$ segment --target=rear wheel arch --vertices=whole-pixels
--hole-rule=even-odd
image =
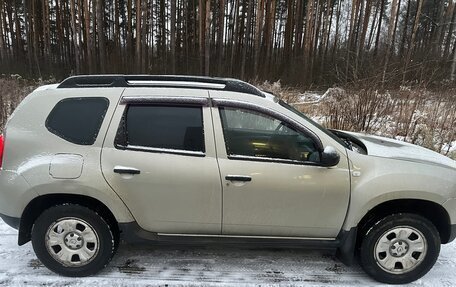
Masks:
[[[119,225],[114,215],[107,206],[97,199],[88,196],[71,194],[50,194],[37,197],[30,202],[25,208],[21,217],[19,229],[18,244],[22,245],[31,240],[31,231],[35,221],[44,210],[57,205],[70,204],[77,204],[86,207],[101,215],[110,226],[117,242],[119,241],[120,233]]]

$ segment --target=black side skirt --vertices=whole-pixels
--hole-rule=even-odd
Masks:
[[[128,243],[148,242],[152,241],[156,244],[202,245],[239,245],[258,248],[294,248],[317,249],[325,250],[326,249],[338,249],[336,254],[343,264],[349,265],[353,264],[357,229],[353,228],[349,231],[341,231],[338,237],[334,240],[299,239],[281,238],[259,238],[211,236],[177,236],[161,235],[143,230],[135,221],[131,223],[123,223],[119,225],[121,232],[121,238]]]

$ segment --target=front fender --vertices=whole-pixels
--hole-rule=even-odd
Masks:
[[[454,181],[454,171],[448,168],[437,166],[394,159],[362,155],[353,152],[349,152],[351,171],[351,176],[352,190],[350,203],[343,229],[347,231],[354,227],[356,227],[363,217],[373,208],[382,203],[399,199],[415,199],[428,201],[443,205],[448,199],[452,197],[456,189],[456,185]],[[452,218],[452,222],[456,219]]]

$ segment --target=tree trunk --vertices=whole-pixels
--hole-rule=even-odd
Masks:
[[[245,79],[245,69],[247,54],[248,47],[250,42],[251,31],[252,19],[252,15],[254,8],[254,2],[253,0],[249,0],[248,5],[247,22],[246,35],[244,36],[244,40],[242,53],[241,74],[241,79]]]
[[[222,75],[224,69],[223,68],[224,64],[223,66],[222,60],[223,62],[224,48],[224,42],[223,38],[225,18],[225,0],[221,0],[217,3],[219,3],[219,18],[218,23],[219,23],[217,40],[218,42],[218,46],[217,50],[218,56],[218,75]]]
[[[444,22],[444,9],[445,5],[444,5],[446,1],[440,1],[436,19],[438,22],[436,23],[436,27],[435,27],[432,39],[432,49],[436,55],[436,56],[440,56],[440,53],[442,48],[441,41],[442,43],[441,36],[444,25],[445,27],[446,25]]]
[[[89,73],[93,73],[92,62],[92,48],[91,44],[90,27],[90,23],[89,4],[90,6],[89,0],[85,0],[84,5],[84,11],[85,29],[85,33],[86,51],[87,57],[86,61],[88,65],[88,67]]]
[[[394,42],[394,37],[396,25],[396,15],[398,11],[398,0],[393,0],[391,8],[391,15],[389,23],[388,31],[388,35],[386,49],[386,55],[385,55],[383,71],[382,76],[382,87],[384,87],[386,75],[386,72],[388,67],[390,55],[393,48]]]
[[[453,54],[451,69],[451,74],[450,79],[453,83],[455,81],[456,77],[456,51],[454,51]],[[456,42],[454,45],[456,46]]]
[[[258,1],[257,12],[257,16],[255,28],[254,45],[254,76],[257,77],[260,69],[259,68],[259,60],[261,52],[260,51],[260,46],[262,33],[263,23],[264,8],[265,0],[260,0]]]
[[[97,13],[98,25],[97,30],[98,28],[98,34],[100,62],[100,72],[105,74],[106,70],[106,47],[105,43],[104,24],[104,7],[103,2],[105,2],[101,0],[97,0]]]
[[[171,60],[171,70],[172,74],[176,74],[176,58],[175,60],[176,55],[175,50],[176,52],[176,0],[171,0],[171,17],[170,36],[170,40]]]
[[[160,54],[162,58],[162,62],[161,60],[162,65],[161,70],[163,70],[166,74],[168,67],[168,52],[166,47],[167,43],[166,28],[166,14],[165,16],[166,9],[166,5],[165,7],[166,2],[165,0],[161,0],[160,3],[160,21],[161,25],[160,34]]]
[[[294,55],[297,56],[301,50],[302,48],[303,23],[304,5],[305,1],[303,0],[297,0],[296,11],[296,29],[294,45]]]
[[[204,74],[205,70],[204,65],[205,60],[204,56],[205,40],[205,0],[199,0],[198,12],[199,28],[198,30],[199,34],[199,49],[200,69],[200,74]]]
[[[424,0],[418,0],[418,6],[415,19],[409,46],[404,67],[402,83],[404,86],[406,77],[408,66],[415,44],[416,33],[419,25],[420,15],[421,17],[421,12]],[[454,60],[453,63],[454,65]]]
[[[311,42],[313,22],[313,18],[314,4],[314,0],[307,1],[305,32],[304,39],[304,57],[303,55],[304,63],[304,67],[305,71],[304,78],[307,78],[309,70],[311,66],[310,64],[311,52]]]
[[[265,67],[267,72],[269,72],[271,66],[273,54],[273,46],[274,38],[273,36],[275,25],[276,1],[275,0],[272,0],[270,5],[269,24],[268,30],[269,32],[269,41],[267,42],[266,63]]]
[[[447,36],[445,43],[444,54],[444,58],[447,58],[449,52],[451,40],[453,37],[453,30],[455,25],[454,24],[456,20],[456,4],[453,2],[451,2],[452,10],[452,15],[449,26]]]
[[[362,30],[359,41],[358,50],[359,51],[362,53],[364,52],[364,48],[367,31],[369,25],[369,21],[371,12],[372,0],[367,0],[367,1],[364,14],[364,19],[362,27]]]
[[[142,17],[141,36],[142,41],[141,42],[141,62],[140,64],[142,73],[146,73],[147,66],[148,60],[147,50],[147,46],[148,38],[147,40],[148,20],[151,19],[151,18],[149,14],[148,4],[148,0],[143,0],[142,3],[142,9],[143,13]]]
[[[234,27],[233,32],[233,37],[234,41],[231,48],[231,52],[230,69],[230,74],[233,75],[234,73],[234,65],[236,54],[236,50],[238,46],[238,42],[239,36],[238,38],[239,31],[238,33],[239,27],[239,23],[238,25],[239,19],[239,4],[240,6],[239,0],[235,0],[234,13],[233,23]]]
[[[141,65],[142,60],[141,49],[141,0],[136,0],[136,47],[136,51],[135,55],[136,63],[135,71],[139,74],[142,70]]]
[[[71,0],[70,3],[71,24],[72,35],[72,39],[74,47],[74,55],[76,67],[76,69],[75,73],[78,74],[80,73],[79,53],[79,50],[77,42],[76,22],[75,15],[75,0]]]
[[[341,1],[339,0],[337,2],[338,4],[336,20],[336,29],[334,39],[333,49],[332,56],[333,60],[335,58],[337,46],[338,45],[339,29],[340,18],[341,8]]]
[[[3,0],[0,0],[0,61],[3,65],[4,64],[5,58],[5,52],[6,48],[4,44],[3,37],[4,37],[3,28],[3,13],[2,13],[4,2],[3,4]]]
[[[24,17],[25,35],[26,43],[31,43],[31,37],[32,37],[30,25],[31,21],[31,8],[30,1],[29,3],[25,3],[24,8]],[[33,76],[32,52],[31,53],[32,47],[29,46],[31,45],[27,45],[27,57],[28,75]],[[3,49],[3,40],[4,39],[0,39],[0,49]],[[3,51],[1,51],[0,54],[0,63],[2,59],[2,55]],[[4,33],[0,32],[0,38],[1,38],[1,36]],[[1,23],[0,25],[0,31],[1,29]],[[1,1],[0,5],[2,5]]]
[[[383,12],[384,8],[385,0],[381,0],[381,4],[379,13],[379,17],[377,33],[376,38],[374,52],[374,56],[376,56],[378,52],[379,41],[380,41],[381,28],[383,16]]]
[[[402,58],[404,52],[405,44],[407,37],[407,31],[409,18],[410,12],[411,0],[409,0],[407,5],[407,9],[405,18],[404,19],[403,31],[402,36],[401,43],[399,51],[399,57]]]
[[[210,69],[210,36],[211,10],[211,0],[207,0],[206,2],[205,17],[205,52],[204,50],[205,58],[205,67],[204,74],[209,77]]]
[[[132,33],[133,35],[132,20],[132,0],[128,0],[127,3],[127,21],[126,25],[127,37],[126,41],[127,57],[131,58],[133,54],[133,50],[132,46],[133,42],[133,38]],[[131,62],[127,58],[126,62],[127,66],[127,71],[131,71]],[[101,0],[97,0],[95,1],[99,1]]]
[[[120,55],[123,55],[122,50],[121,38],[122,32],[120,25],[120,11],[119,1],[121,0],[115,0],[114,5],[114,24],[115,28],[114,33],[114,44],[116,48],[115,52],[116,58],[120,63],[116,63],[116,70],[118,70],[119,66],[123,68],[124,67],[123,62],[123,57]]]

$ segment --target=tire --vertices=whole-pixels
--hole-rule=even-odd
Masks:
[[[88,208],[80,205],[72,204],[64,204],[49,208],[42,213],[36,220],[32,229],[32,244],[35,252],[39,260],[49,269],[61,275],[71,277],[82,277],[95,274],[106,266],[112,258],[118,245],[109,225],[100,215]]]
[[[360,262],[362,267],[368,275],[380,282],[391,284],[404,284],[412,282],[424,276],[434,265],[438,257],[440,250],[440,239],[438,231],[430,221],[423,217],[415,214],[406,213],[387,216],[375,222],[363,235],[364,235],[360,250]]]

